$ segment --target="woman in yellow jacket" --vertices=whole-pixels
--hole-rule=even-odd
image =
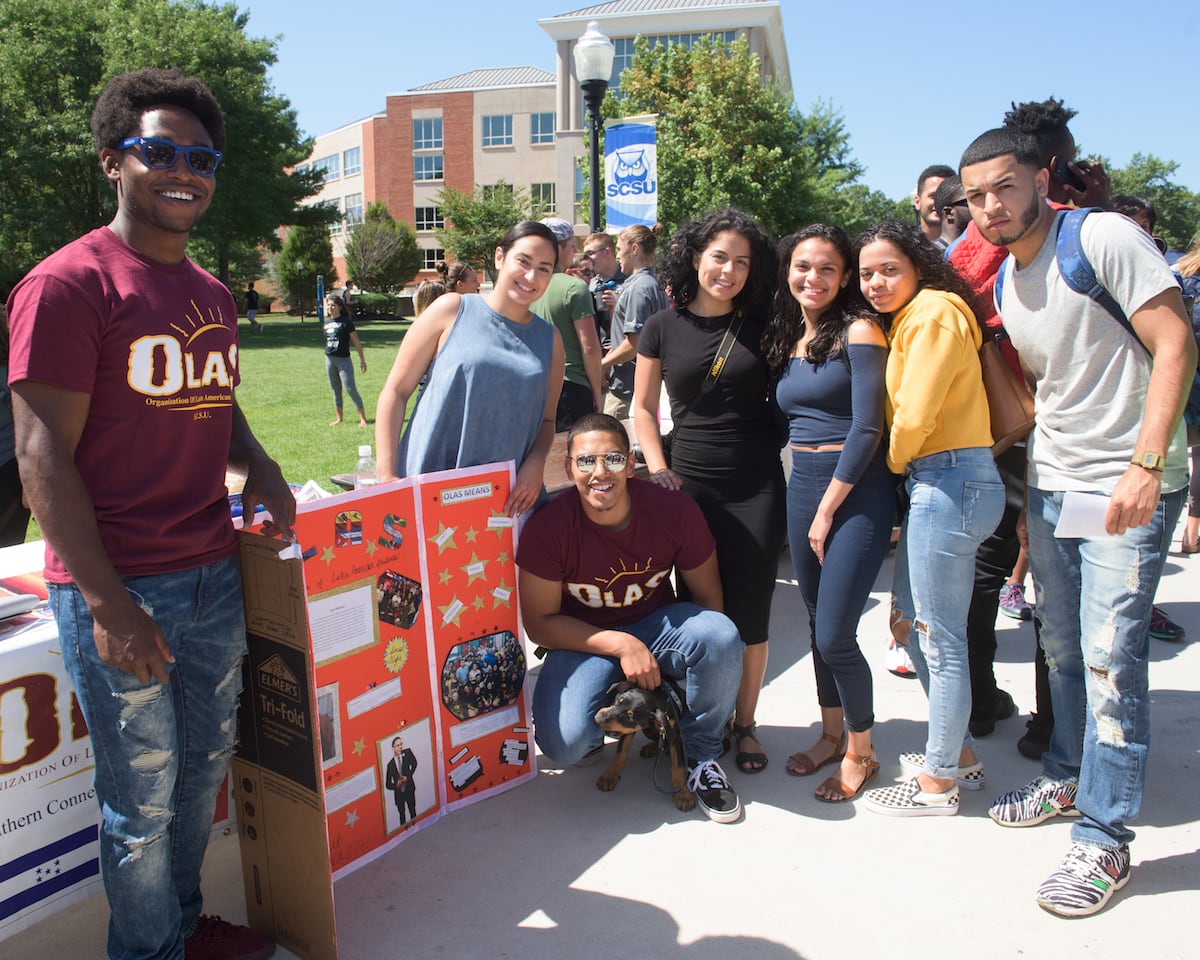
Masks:
[[[971,700],[966,631],[977,547],[995,529],[1004,508],[1004,489],[992,458],[988,408],[978,357],[983,335],[969,304],[971,293],[940,252],[911,225],[886,220],[859,236],[856,243],[860,286],[870,306],[889,322],[890,351],[885,374],[889,469],[903,476],[910,503],[901,531],[893,590],[894,614],[914,622],[908,645],[918,676],[929,697],[930,713],[925,752],[901,755],[901,767],[911,778],[900,784],[866,792],[863,803],[874,812],[896,816],[951,815],[958,811],[958,788],[982,789],[983,777],[968,731]]]

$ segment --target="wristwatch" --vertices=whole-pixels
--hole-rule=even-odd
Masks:
[[[1137,451],[1133,456],[1131,462],[1147,470],[1154,471],[1162,471],[1166,464],[1166,457],[1151,451]]]

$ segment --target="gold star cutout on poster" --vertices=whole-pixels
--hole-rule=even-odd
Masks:
[[[503,518],[506,523],[498,524],[489,523],[488,529],[497,535],[498,539],[502,540],[505,535],[512,527],[512,521],[503,512],[491,509],[490,514],[492,518]]]
[[[446,547],[456,548],[457,546],[453,539],[457,529],[453,527],[446,527],[443,522],[439,521],[439,525],[438,532],[433,536],[429,538],[429,541],[437,546],[439,557]]]
[[[438,606],[438,610],[442,615],[442,627],[452,622],[457,626],[461,626],[459,618],[466,606],[455,596],[450,603],[444,606]]]
[[[369,556],[373,556],[375,552],[379,549],[378,543],[373,541],[367,543],[365,551]]]
[[[507,564],[510,562],[509,558],[509,554],[507,550],[500,552],[497,557],[498,562],[501,564]]]
[[[475,551],[472,551],[469,563],[459,568],[468,575],[467,584],[469,585],[477,580],[486,579],[486,565],[487,561],[480,561]]]
[[[466,542],[473,543],[477,540],[478,533],[473,526],[467,529],[465,533]]]
[[[508,586],[502,577],[498,584],[491,592],[493,599],[493,610],[502,605],[506,607],[511,607],[512,588]]]
[[[326,546],[323,551],[322,558],[326,563],[327,565],[333,562],[335,555],[334,548],[331,546]]]
[[[357,814],[356,809],[352,809],[347,813],[346,822],[346,826],[353,828],[360,818]]]
[[[351,751],[357,756],[361,755],[366,749],[365,741],[363,739],[359,739],[354,742],[355,743]]]
[[[439,585],[443,585],[447,583],[451,580],[452,576],[448,569],[444,569],[438,575]]]
[[[474,600],[472,605],[476,611],[481,610],[484,606],[485,602],[483,596],[477,595]]]

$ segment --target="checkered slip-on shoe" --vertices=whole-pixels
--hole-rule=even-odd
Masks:
[[[867,791],[863,796],[863,806],[878,814],[896,817],[941,816],[955,815],[959,808],[959,792],[957,786],[942,794],[924,793],[920,788],[919,781],[914,777],[899,784]]]
[[[978,762],[974,764],[959,767],[956,782],[960,789],[977,791],[982,789],[986,783],[982,763]],[[914,777],[923,771],[925,759],[925,753],[906,753],[900,755],[899,760],[902,771],[906,776]]]

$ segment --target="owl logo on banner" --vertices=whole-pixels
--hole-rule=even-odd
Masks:
[[[610,231],[622,229],[627,226],[640,223],[650,226],[657,222],[657,151],[655,117],[647,116],[611,121],[606,124],[605,141],[605,179],[606,223]]]

